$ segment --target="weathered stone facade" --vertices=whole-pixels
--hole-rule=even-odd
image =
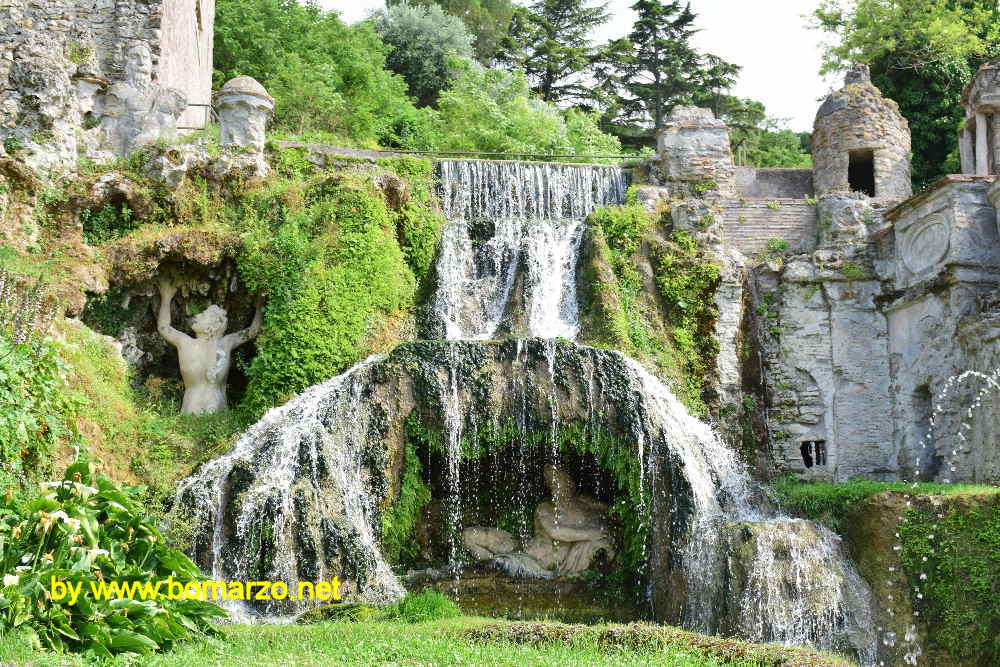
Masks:
[[[43,169],[70,167],[80,155],[100,158],[122,153],[135,146],[161,138],[170,139],[179,127],[203,127],[209,109],[189,104],[210,104],[214,0],[0,0],[0,137],[7,153],[18,152],[29,165]]]
[[[845,87],[829,96],[818,111],[813,136],[814,185],[818,196],[837,191],[856,190],[887,201],[902,201],[911,196],[910,156],[911,144],[908,123],[900,113],[896,103],[883,97],[881,93],[871,82],[867,66],[857,66],[847,75]]]
[[[804,477],[842,481],[853,478],[1000,481],[996,423],[1000,408],[1000,244],[997,222],[1000,182],[993,176],[949,176],[911,198],[909,129],[894,102],[885,99],[871,83],[865,66],[850,71],[844,88],[828,97],[818,112],[813,140],[814,166],[811,180],[797,170],[775,172],[732,167],[722,147],[729,132],[707,111],[679,110],[660,137],[659,174],[667,197],[689,196],[692,184],[718,182],[701,205],[725,222],[715,229],[730,279],[718,290],[720,355],[717,364],[725,400],[735,404],[741,390],[734,367],[758,361],[734,357],[734,343],[753,334],[762,349],[765,409],[771,459],[778,470],[794,471]],[[1000,107],[1000,60],[983,67],[966,93],[971,116]],[[996,127],[991,115],[987,120],[991,169],[996,169]],[[675,225],[685,226],[689,201],[673,207]],[[742,289],[738,276],[753,266],[750,290]],[[747,313],[744,294],[754,295]]]

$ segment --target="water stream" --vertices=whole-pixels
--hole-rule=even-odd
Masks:
[[[226,455],[211,462],[181,484],[178,497],[210,540],[198,549],[198,561],[218,579],[316,581],[339,574],[353,583],[352,599],[377,603],[397,599],[404,590],[379,550],[378,536],[381,505],[388,492],[389,451],[399,443],[404,419],[415,410],[438,410],[444,434],[447,488],[445,512],[452,536],[460,534],[462,486],[460,476],[462,436],[477,425],[508,419],[519,426],[551,429],[551,458],[560,456],[556,440],[561,425],[577,422],[614,431],[630,442],[639,461],[642,516],[669,512],[670,541],[651,530],[649,562],[671,561],[662,549],[677,548],[683,584],[683,622],[692,629],[738,635],[747,639],[852,651],[866,661],[871,660],[870,597],[867,587],[843,556],[838,537],[813,523],[779,517],[769,508],[737,456],[708,425],[692,416],[663,382],[620,353],[551,340],[574,338],[579,331],[576,273],[585,216],[597,206],[623,201],[626,180],[621,170],[603,167],[445,160],[440,164],[441,194],[447,221],[437,266],[439,286],[433,303],[445,341],[405,344],[387,357],[374,357],[269,412]],[[255,609],[263,615],[289,614],[310,605],[288,603]],[[506,331],[520,335],[502,342],[484,342]],[[659,499],[671,473],[670,502]],[[458,560],[461,545],[453,543],[450,560]],[[649,572],[651,589],[657,586],[657,572]]]

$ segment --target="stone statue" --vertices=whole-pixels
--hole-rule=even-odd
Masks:
[[[614,558],[614,549],[609,533],[607,519],[607,506],[594,499],[578,494],[575,483],[566,472],[551,464],[544,469],[545,479],[552,495],[551,500],[539,504],[534,517],[534,535],[519,552],[515,538],[505,531],[496,528],[470,527],[463,530],[463,544],[478,560],[494,560],[511,573],[545,578],[577,574],[586,570],[598,552],[604,550],[609,557]]]
[[[171,327],[170,307],[177,288],[167,280],[161,280],[160,285],[161,300],[158,317],[158,331],[166,340],[177,348],[181,373],[186,387],[182,407],[182,414],[204,414],[218,412],[227,408],[226,390],[232,350],[258,336],[262,324],[262,305],[258,303],[253,321],[248,328],[225,336],[227,315],[225,310],[213,304],[192,319],[191,327],[197,337],[191,337]]]

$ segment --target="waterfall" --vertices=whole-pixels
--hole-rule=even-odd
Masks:
[[[440,162],[441,197],[447,221],[439,253],[434,311],[443,340],[405,343],[388,355],[371,358],[272,410],[225,455],[209,463],[181,484],[176,503],[190,512],[200,537],[195,557],[216,579],[318,581],[340,574],[351,600],[378,604],[399,598],[404,589],[379,550],[380,522],[405,445],[405,421],[410,414],[434,415],[441,430],[445,478],[443,508],[453,567],[459,557],[464,488],[460,476],[464,435],[476,436],[477,424],[510,422],[526,433],[529,428],[549,430],[548,457],[559,458],[559,429],[572,423],[614,434],[631,447],[638,462],[638,513],[647,524],[646,564],[653,608],[691,628],[761,641],[803,644],[853,653],[867,664],[873,657],[869,591],[843,553],[839,538],[814,523],[778,516],[737,457],[709,425],[692,416],[664,383],[624,354],[552,339],[573,339],[579,331],[576,279],[585,216],[597,206],[623,201],[625,182],[623,171],[608,167],[469,161]],[[303,600],[240,609],[267,616],[286,615],[314,606]],[[523,474],[530,451],[526,438],[514,444]],[[502,332],[516,337],[492,341]]]
[[[619,168],[545,163],[470,161],[443,161],[439,164],[440,192],[446,220],[437,267],[438,287],[433,310],[446,339],[486,340],[495,337],[504,327],[529,336],[574,339],[579,331],[575,272],[587,214],[599,206],[623,203],[626,184],[625,172]],[[509,306],[517,295],[523,300],[523,309],[511,313]],[[515,295],[519,276],[521,294]]]

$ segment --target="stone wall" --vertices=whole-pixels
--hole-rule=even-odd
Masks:
[[[798,199],[804,199],[812,197],[814,193],[812,169],[735,167],[734,182],[737,193],[744,198],[760,198],[773,199],[777,198]]]
[[[954,176],[941,180],[929,190],[887,214],[894,231],[896,291],[887,295],[885,309],[889,319],[893,396],[894,447],[902,475],[930,479],[996,480],[1000,475],[995,455],[985,454],[996,450],[992,421],[997,399],[991,391],[982,409],[967,415],[983,382],[973,376],[952,387],[948,380],[970,369],[991,372],[990,364],[1000,359],[1000,346],[983,311],[1000,285],[1000,249],[995,210],[987,198],[988,179]]]
[[[0,137],[7,153],[15,153],[33,167],[44,169],[70,166],[81,155],[100,158],[122,153],[136,145],[172,136],[181,113],[195,126],[205,112],[187,114],[187,102],[206,102],[211,83],[211,56],[213,0],[0,0],[0,107]]]
[[[769,336],[765,344],[770,426],[777,467],[810,477],[841,481],[853,478],[994,481],[1000,477],[1000,455],[996,455],[996,425],[1000,407],[1000,382],[970,375],[960,383],[950,379],[972,369],[988,375],[1000,367],[1000,298],[1000,248],[995,209],[986,195],[993,179],[953,176],[888,212],[862,195],[832,194],[819,199],[817,210],[819,218],[816,249],[757,270],[759,311]],[[808,467],[802,443],[824,442],[825,462]],[[805,448],[815,458],[814,445]]]

